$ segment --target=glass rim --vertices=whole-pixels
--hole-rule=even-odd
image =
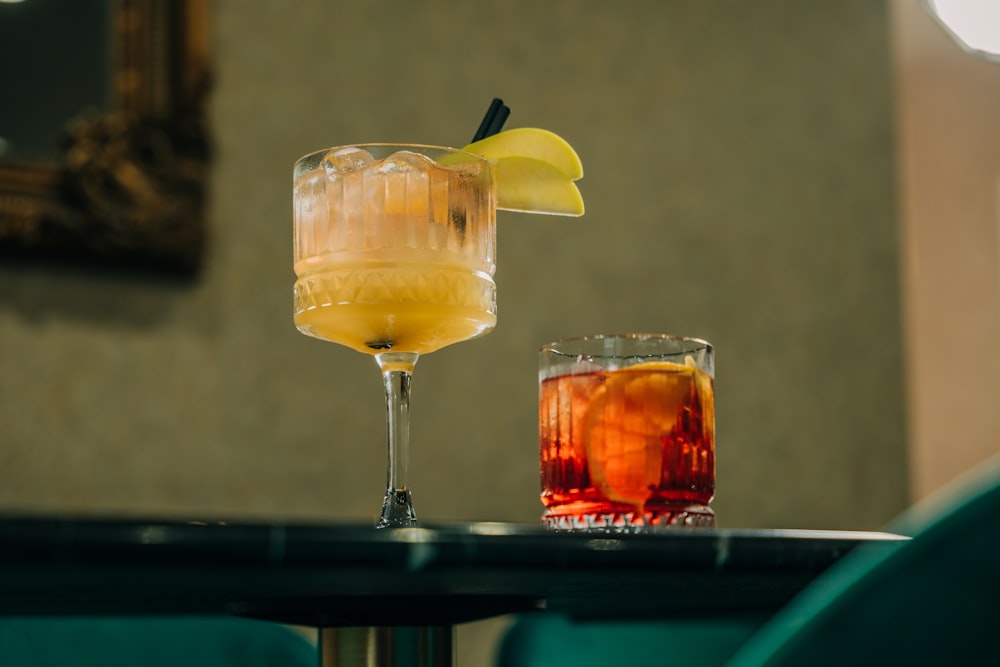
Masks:
[[[652,340],[669,341],[689,343],[693,344],[689,351],[703,350],[714,351],[713,345],[705,339],[698,337],[670,334],[655,333],[610,333],[606,334],[593,334],[569,337],[553,340],[539,347],[539,353],[570,354],[559,350],[558,346],[610,340]]]
[[[490,162],[486,157],[462,149],[449,146],[431,144],[415,143],[380,142],[361,142],[327,147],[309,152],[296,159],[295,165],[320,155],[324,155],[329,152],[349,148],[359,148],[363,149],[372,148],[424,149],[437,151],[444,153],[462,154],[481,162]]]

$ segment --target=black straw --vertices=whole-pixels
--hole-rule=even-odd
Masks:
[[[510,113],[510,108],[506,106],[500,98],[494,98],[491,103],[472,141],[475,142],[498,133],[502,128]]]

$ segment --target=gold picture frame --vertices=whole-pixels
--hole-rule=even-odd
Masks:
[[[207,0],[114,0],[111,10],[113,51],[110,111],[71,118],[63,129],[60,158],[53,163],[0,158],[0,260],[49,260],[194,276],[201,266],[206,245],[205,205],[210,148],[207,128],[206,105],[210,82],[209,59],[209,20]]]

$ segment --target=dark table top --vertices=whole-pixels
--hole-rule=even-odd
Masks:
[[[776,530],[680,529],[653,535],[627,535],[551,533],[535,526],[497,523],[450,524],[382,531],[358,525],[269,522],[192,522],[146,519],[46,518],[0,518],[0,615],[161,613],[166,614],[235,614],[306,625],[443,625],[521,611],[548,609],[584,619],[659,618],[680,615],[773,612],[838,559],[855,548],[890,550],[905,544],[906,538],[886,533]]]

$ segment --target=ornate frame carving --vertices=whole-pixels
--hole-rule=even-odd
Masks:
[[[149,270],[193,277],[201,266],[207,238],[204,217],[209,150],[205,104],[210,84],[208,5],[207,0],[115,0],[113,14],[114,57],[111,110],[103,114],[75,117],[64,127],[61,158],[54,164],[0,159],[0,259],[54,260]]]

